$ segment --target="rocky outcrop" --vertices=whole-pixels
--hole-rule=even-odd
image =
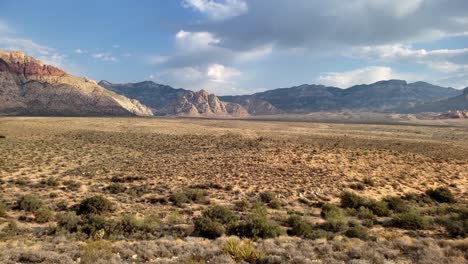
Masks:
[[[226,97],[221,97],[221,100],[227,100],[225,101],[236,103],[240,105],[246,109],[250,115],[274,115],[284,113],[284,112],[280,110],[271,104],[271,103],[264,100],[240,96],[224,96]]]
[[[80,116],[153,116],[153,111],[139,102],[117,94],[97,85],[95,81],[85,78],[75,77],[56,67],[44,64],[38,60],[28,56],[21,52],[10,52],[0,51],[0,114],[15,115],[45,115]]]
[[[197,92],[188,91],[168,106],[161,110],[169,115],[209,117],[245,117],[249,115],[246,109],[244,109],[241,105],[234,103],[226,103],[221,101],[218,97],[213,94],[209,94],[206,90],[201,90]]]

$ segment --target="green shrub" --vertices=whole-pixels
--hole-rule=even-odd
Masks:
[[[358,210],[357,215],[357,217],[363,221],[363,225],[369,227],[373,225],[374,225],[377,220],[377,218],[375,214],[369,209],[361,206]]]
[[[426,191],[426,194],[432,199],[440,203],[455,203],[456,201],[455,197],[454,196],[450,190],[446,187],[439,187],[435,189],[430,189]]]
[[[77,232],[81,223],[81,217],[75,214],[77,213],[74,212],[64,212],[56,215],[57,226],[62,228],[72,233]]]
[[[188,203],[190,201],[186,195],[186,194],[181,192],[177,192],[170,195],[169,200],[170,201],[175,205],[180,207],[183,206],[184,203]]]
[[[123,193],[125,192],[127,188],[121,184],[117,183],[113,183],[104,188],[106,189],[105,190],[112,194],[116,194]]]
[[[341,232],[347,229],[347,222],[343,212],[342,209],[334,205],[328,204],[323,207],[322,208],[321,216],[328,222],[323,225],[323,226],[326,230],[334,232]]]
[[[53,218],[54,216],[53,211],[48,208],[42,207],[35,211],[34,214],[35,218],[34,218],[37,223],[45,223],[49,222],[54,219]]]
[[[365,185],[362,183],[353,183],[352,185],[351,183],[349,187],[354,190],[365,190]]]
[[[203,217],[199,217],[194,220],[195,227],[194,228],[194,232],[198,235],[206,238],[213,239],[217,238],[221,236],[225,233],[226,229],[225,229],[224,225],[208,217],[202,216]]]
[[[41,181],[41,184],[53,187],[55,187],[59,186],[59,182],[56,178],[52,177],[48,177],[47,179]]]
[[[388,205],[385,201],[369,201],[366,206],[369,209],[376,215],[379,216],[388,216],[390,215],[390,211]]]
[[[0,135],[0,139],[5,139],[7,137],[4,135]]]
[[[352,238],[358,238],[364,240],[365,240],[369,239],[369,235],[367,229],[363,227],[358,225],[358,226],[351,227],[345,232],[345,236]]]
[[[414,230],[424,229],[428,228],[429,224],[429,222],[427,218],[419,213],[419,212],[413,209],[405,213],[400,214],[391,221],[393,226],[405,229]]]
[[[468,237],[468,208],[465,207],[460,209],[448,216],[443,219],[442,223],[443,225],[446,229],[449,235],[454,238],[464,238]]]
[[[341,207],[346,208],[352,208],[357,209],[362,206],[366,206],[367,201],[366,200],[366,199],[358,195],[351,192],[345,192],[340,196],[341,200]]]
[[[83,219],[82,225],[81,227],[81,231],[86,234],[90,237],[94,237],[98,234],[102,234],[100,238],[101,238],[108,233],[112,233],[113,230],[114,232],[115,223],[111,220],[99,215],[92,214],[90,215],[86,215]]]
[[[190,201],[194,202],[201,203],[206,201],[206,193],[204,190],[198,189],[187,189],[186,191],[185,189],[185,194]]]
[[[370,177],[366,177],[363,179],[363,183],[369,186],[373,186],[371,187],[375,186],[375,181]]]
[[[34,212],[36,211],[43,206],[43,202],[38,198],[34,196],[28,195],[23,195],[18,198],[16,206],[19,210],[23,210],[27,212]]]
[[[276,237],[284,233],[279,225],[271,221],[267,218],[267,214],[266,209],[262,206],[255,205],[252,211],[245,220],[237,225],[230,228],[229,233],[240,237],[253,238],[271,238]]]
[[[112,243],[108,241],[89,241],[80,249],[81,259],[81,263],[115,263],[113,249]]]
[[[404,212],[408,210],[408,206],[407,206],[402,198],[395,196],[389,196],[384,198],[384,201],[388,204],[388,208],[394,212],[399,213],[400,213]]]
[[[274,199],[268,203],[268,206],[273,209],[277,209],[281,208],[282,204],[281,203],[278,199]]]
[[[143,236],[154,233],[158,229],[160,225],[160,221],[157,217],[153,215],[149,215],[144,217],[139,217],[135,215],[126,215],[121,218],[117,224],[116,231],[118,233],[122,233],[127,236],[141,235]]]
[[[68,181],[64,181],[63,183],[67,188],[68,190],[72,191],[76,191],[80,189],[81,185],[81,183],[77,181],[71,180],[66,180]]]
[[[6,218],[9,215],[7,214],[8,208],[4,203],[0,202],[0,217]]]
[[[209,208],[203,212],[203,216],[211,219],[224,225],[232,224],[238,220],[238,216],[233,212],[229,209],[223,206],[217,205],[210,208]]]
[[[257,251],[250,240],[245,240],[241,241],[233,238],[228,238],[223,244],[222,249],[224,253],[229,255],[237,262],[258,263],[261,258],[265,255],[259,251]]]
[[[301,237],[309,237],[312,232],[312,225],[305,220],[301,217],[297,215],[291,215],[288,219],[287,224],[291,228],[287,230],[288,235]]]
[[[234,203],[235,209],[242,212],[247,211],[250,207],[250,203],[248,201],[244,200],[239,200],[241,201],[237,201]]]
[[[97,215],[104,214],[110,212],[112,212],[114,209],[113,203],[106,198],[98,195],[99,196],[94,196],[86,199],[82,201],[79,205],[77,209],[77,213],[78,215],[82,215],[97,214]]]
[[[264,203],[269,203],[275,199],[276,199],[276,197],[275,193],[269,191],[265,191],[260,193],[259,196],[260,201]]]

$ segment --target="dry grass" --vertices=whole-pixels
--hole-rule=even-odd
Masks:
[[[291,122],[180,119],[160,118],[145,119],[131,118],[0,118],[0,151],[1,201],[12,208],[20,195],[29,194],[39,198],[55,212],[70,211],[85,198],[101,194],[113,202],[116,210],[105,216],[116,221],[123,215],[154,216],[160,218],[159,229],[152,234],[156,237],[171,235],[183,238],[192,231],[193,221],[206,208],[214,204],[220,204],[236,210],[243,217],[244,211],[236,209],[242,203],[247,207],[257,201],[261,192],[275,193],[275,206],[268,209],[269,218],[283,224],[291,212],[302,215],[312,224],[323,223],[318,206],[325,203],[338,203],[340,194],[351,187],[362,196],[375,199],[410,193],[424,194],[427,189],[446,185],[458,201],[457,206],[465,208],[468,173],[468,129],[461,127],[415,126],[407,125],[373,125]],[[19,210],[7,209],[7,219],[16,221],[21,232],[15,237],[4,238],[11,243],[26,238],[45,245],[58,236],[48,231],[50,223],[36,223],[33,215]],[[383,239],[393,233],[404,233],[416,239],[414,244],[430,246],[416,237],[429,236],[444,260],[449,254],[443,250],[459,250],[451,244],[440,244],[448,238],[443,227],[436,225],[427,231],[408,231],[378,226],[372,227],[369,231],[374,238]],[[303,258],[318,258],[327,262],[327,258],[342,260],[345,254],[365,254],[357,252],[360,245],[364,248],[373,241],[358,243],[347,249],[346,241],[320,243],[314,240],[306,240],[310,247],[320,248]],[[256,242],[256,246],[268,255],[267,263],[309,263],[274,256],[270,251],[287,249],[298,243],[296,238],[280,238],[275,242],[268,240]],[[184,243],[206,243],[206,250],[211,253],[211,244],[218,245],[213,256],[206,253],[181,254],[192,264],[203,259],[223,258],[221,242],[184,240]],[[194,196],[194,190],[202,191],[204,195],[176,205],[168,199],[175,193],[191,192]],[[389,242],[377,243],[384,250],[396,250],[389,255],[405,259],[418,258]],[[76,253],[50,256],[76,259],[85,247],[78,245],[83,238],[77,237],[66,238],[74,241]],[[370,262],[377,263],[388,253],[372,252],[376,256],[365,256]],[[52,243],[49,249],[40,249],[40,255],[50,251],[57,252],[59,246]],[[146,262],[155,257],[139,248],[137,256],[148,254]],[[124,246],[144,247],[145,240]],[[427,203],[418,206],[425,210],[438,205]],[[109,261],[120,262],[113,255],[109,254]],[[19,252],[24,245],[11,246]],[[177,256],[177,252],[169,251],[168,255]],[[319,250],[339,255],[327,255]],[[463,255],[454,254],[460,259],[464,259]],[[352,222],[354,213],[348,213]],[[91,251],[90,256],[98,253]]]

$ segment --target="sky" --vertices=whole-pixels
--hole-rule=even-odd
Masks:
[[[462,88],[468,86],[468,0],[291,0],[91,0],[69,1],[0,0],[0,50],[20,50],[49,64],[62,68],[75,75],[116,83],[137,82],[147,80],[193,90],[204,89],[219,95],[246,94],[277,88],[309,84],[320,84],[345,88],[358,84],[366,84],[389,79],[403,79],[409,81],[424,81],[447,87]]]

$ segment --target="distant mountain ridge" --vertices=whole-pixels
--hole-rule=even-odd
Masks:
[[[136,100],[128,98],[105,89],[98,85],[93,81],[86,78],[75,77],[58,68],[43,63],[18,51],[7,52],[0,50],[0,115],[19,115],[74,116],[152,116],[153,114],[151,110]]]
[[[220,100],[236,102],[240,100],[262,100],[270,103],[278,110],[288,113],[305,113],[321,111],[341,111],[345,110],[364,111],[387,112],[401,112],[419,105],[460,95],[461,91],[451,88],[446,88],[423,82],[408,83],[402,80],[386,80],[367,85],[358,85],[345,89],[320,85],[302,85],[289,88],[281,88],[253,94],[251,95],[229,96],[222,96]]]
[[[167,85],[158,84],[151,81],[147,81],[135,83],[118,84],[114,84],[107,81],[100,81],[98,84],[105,88],[128,97],[136,99],[153,109],[159,115],[171,115],[197,117],[245,117],[249,115],[248,111],[243,107],[235,102],[223,102],[215,95],[202,90],[195,92],[183,89],[177,89]]]
[[[416,106],[416,107],[408,109],[408,112],[414,112],[412,113],[423,112],[438,112],[459,111],[468,110],[468,87],[464,89],[462,94],[454,97],[433,102],[431,102]]]

